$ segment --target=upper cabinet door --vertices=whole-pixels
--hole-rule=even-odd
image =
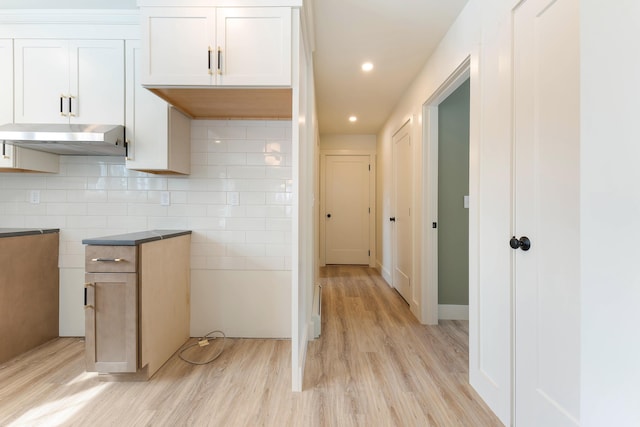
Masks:
[[[216,60],[217,84],[227,86],[291,86],[291,9],[284,7],[280,8],[218,8],[216,12],[217,30]]]
[[[15,40],[14,44],[15,72],[15,123],[68,123],[68,118],[64,110],[68,107],[69,83],[69,67],[68,40],[46,40],[30,39],[28,40]]]
[[[215,9],[207,8],[143,8],[141,12],[144,56],[142,66],[141,81],[142,85],[172,85],[207,86],[213,84],[215,76],[214,72],[216,56],[215,49]]]
[[[27,40],[15,40],[14,56],[15,60],[15,123],[83,123],[124,124],[124,42],[120,40],[49,40],[29,39]]]
[[[124,40],[70,40],[69,45],[70,62],[69,87],[70,99],[67,104],[70,123],[96,124],[124,124],[125,116],[125,81]]]
[[[0,124],[11,123],[13,122],[13,42],[11,39],[0,39]]]

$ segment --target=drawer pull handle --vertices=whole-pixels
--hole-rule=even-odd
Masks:
[[[121,262],[126,260],[119,258],[118,258],[92,258],[91,261],[96,262]]]

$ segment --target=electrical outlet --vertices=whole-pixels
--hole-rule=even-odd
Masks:
[[[31,204],[39,204],[40,202],[40,191],[38,190],[31,190],[30,195],[30,199],[29,199]]]
[[[227,195],[227,204],[230,205],[236,206],[240,204],[239,197],[239,192],[228,192]]]
[[[160,195],[160,205],[165,206],[169,206],[170,204],[170,192],[161,192]]]

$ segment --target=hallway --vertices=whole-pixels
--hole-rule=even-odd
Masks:
[[[310,343],[308,350],[305,389],[316,394],[313,425],[404,426],[498,426],[503,425],[480,399],[468,383],[468,321],[442,321],[440,326],[424,326],[419,324],[400,295],[386,284],[375,269],[358,266],[327,266],[321,270],[323,290],[322,337]]]

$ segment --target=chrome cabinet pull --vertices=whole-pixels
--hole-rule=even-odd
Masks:
[[[91,261],[94,262],[120,262],[125,261],[124,259],[120,258],[92,258]]]

